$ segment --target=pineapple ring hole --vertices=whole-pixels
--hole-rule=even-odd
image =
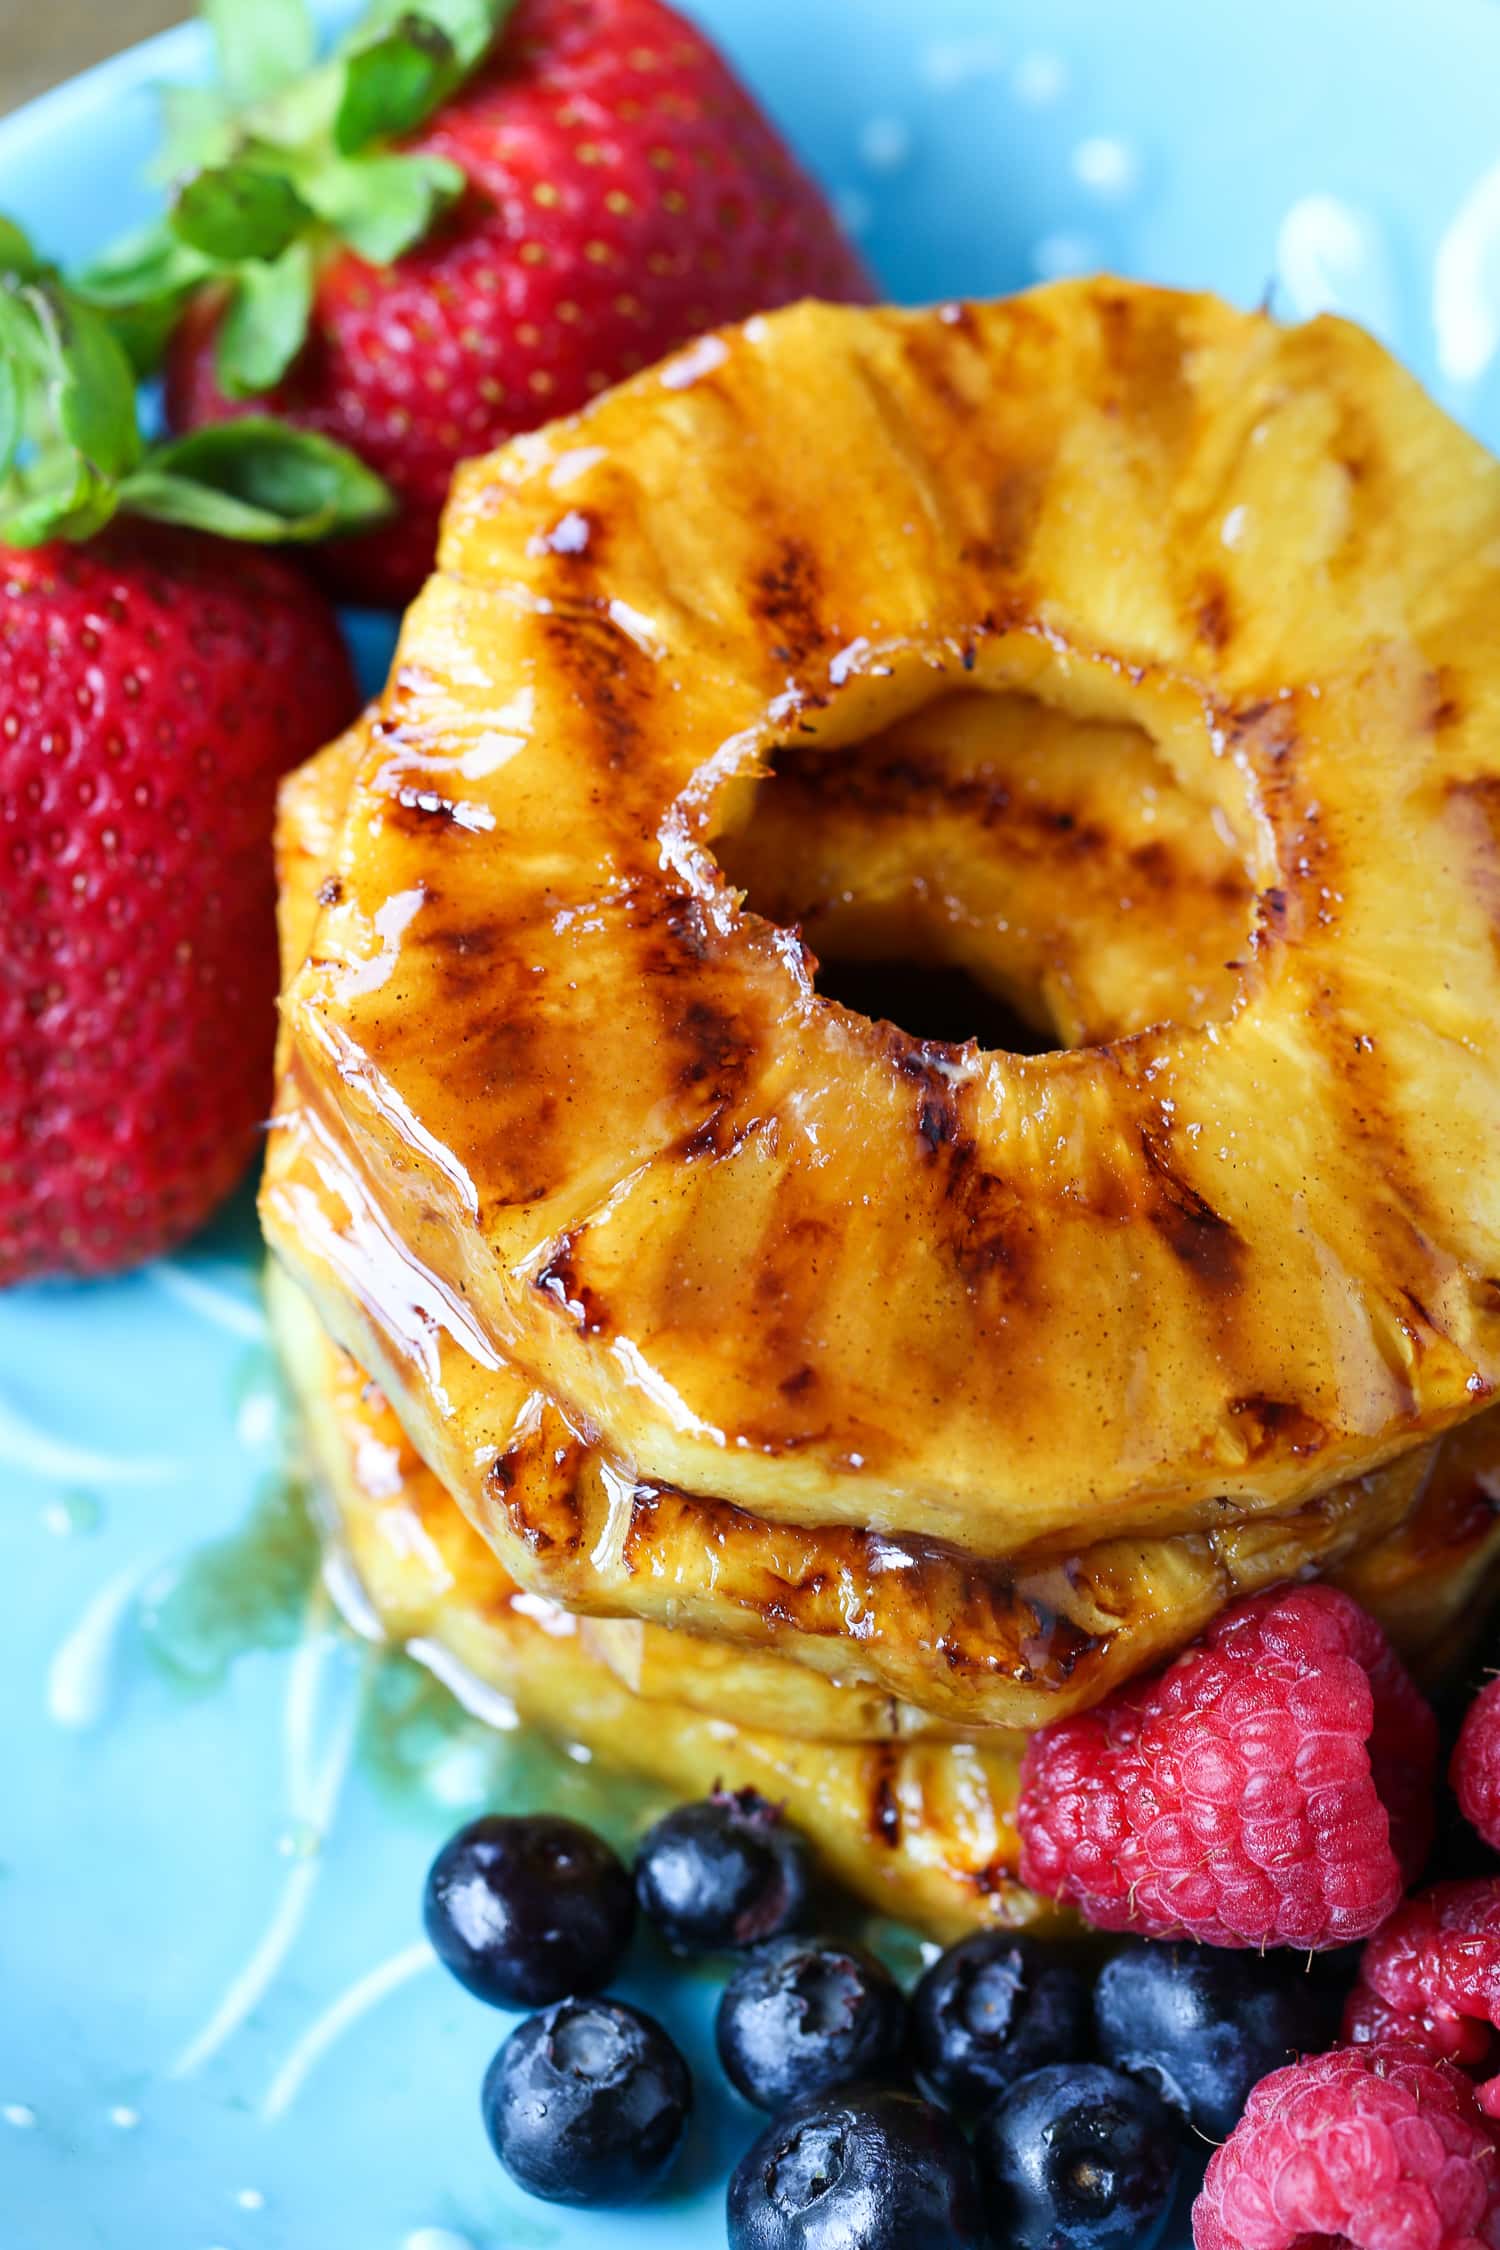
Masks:
[[[1026,692],[944,694],[872,737],[837,747],[784,742],[713,840],[714,857],[750,912],[801,933],[818,961],[817,987],[824,997],[922,1040],[1033,1054],[1112,1041],[1165,1022],[1198,1026],[1230,1014],[1255,922],[1255,888],[1236,834],[1218,804],[1195,793],[1140,725],[1080,716]]]

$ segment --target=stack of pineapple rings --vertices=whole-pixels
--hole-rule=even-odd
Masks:
[[[437,574],[412,611],[382,703],[285,786],[280,850],[285,978],[279,1100],[263,1199],[279,1329],[342,1540],[381,1619],[550,1727],[690,1795],[721,1780],[784,1800],[846,1883],[941,1935],[1051,1914],[1016,1883],[1015,1784],[1027,1734],[1165,1660],[1238,1594],[1311,1572],[1349,1587],[1420,1667],[1435,1661],[1495,1567],[1500,1355],[1500,713],[1488,627],[1500,590],[1500,472],[1370,339],[1331,320],[1289,330],[1203,298],[1101,281],[920,314],[802,307],[722,335],[459,476]],[[826,996],[830,962],[963,970],[1024,1020],[1039,1054],[929,1040]]]

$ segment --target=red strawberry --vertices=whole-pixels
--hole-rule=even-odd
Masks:
[[[868,301],[872,283],[815,187],[713,47],[660,0],[522,0],[486,61],[399,145],[463,191],[425,234],[390,263],[373,263],[317,233],[316,268],[288,280],[294,324],[298,287],[312,289],[305,345],[272,388],[233,350],[229,399],[222,378],[226,290],[244,286],[217,226],[204,228],[193,210],[175,223],[217,255],[216,276],[193,298],[170,351],[167,401],[173,426],[185,430],[244,410],[243,397],[258,390],[277,414],[352,446],[394,486],[405,506],[397,525],[329,551],[342,587],[360,597],[399,605],[412,595],[432,565],[438,517],[455,464],[547,419],[579,409],[595,394],[706,329],[807,295]],[[366,244],[383,236],[389,216],[383,204],[351,224],[340,205],[333,231]],[[303,250],[267,208],[257,250],[288,244],[282,263]],[[387,174],[371,173],[362,188],[344,164],[340,194],[387,194]],[[276,152],[257,147],[255,195]],[[318,199],[305,182],[316,166],[302,162],[298,190]],[[413,171],[406,182],[417,193],[429,175]]]
[[[56,1272],[116,1271],[174,1246],[206,1217],[246,1168],[269,1097],[276,983],[270,838],[277,776],[337,732],[354,710],[355,686],[334,616],[294,563],[192,532],[121,521],[87,545],[0,551],[0,1284]]]
[[[340,729],[357,701],[348,658],[332,611],[293,563],[229,543],[305,540],[385,519],[389,496],[365,466],[319,437],[255,418],[152,450],[140,430],[132,366],[105,322],[60,281],[15,225],[0,221],[0,627],[0,1286],[48,1273],[115,1271],[173,1245],[207,1216],[245,1167],[269,1094],[276,980],[271,837],[276,777]]]

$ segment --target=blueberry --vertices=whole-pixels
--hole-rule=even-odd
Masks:
[[[889,1973],[863,1950],[789,1935],[757,1949],[732,1975],[721,1998],[716,2021],[717,2050],[727,2077],[749,2101],[772,2112],[838,2084],[880,2076],[896,2064],[905,2043],[907,2003]]]
[[[741,2160],[730,2181],[727,2206],[729,2250],[981,2250],[986,2241],[973,2158],[958,2128],[943,2112],[910,2091],[864,2087],[817,2095],[782,2114]]]
[[[973,1935],[948,1951],[924,1974],[912,1998],[913,2054],[922,2079],[945,2104],[967,2111],[987,2106],[1016,2079],[1047,2063],[1074,2061],[1090,2051],[1088,1991],[1083,1977],[1053,1946],[1001,1931]]]
[[[501,2007],[536,2007],[571,1994],[596,1991],[610,1979],[629,1943],[636,1913],[629,1875],[613,1851],[591,1831],[565,1818],[486,1816],[461,1829],[438,1854],[427,1876],[423,1918],[428,1938],[445,1966],[478,1998]]]
[[[521,2024],[494,2056],[485,2078],[481,2100],[485,2126],[500,2162],[524,2190],[546,2200],[583,2206],[636,2203],[660,2181],[676,2156],[692,2106],[693,2090],[689,2066],[656,2020],[612,1998],[565,2000]]]
[[[811,1856],[803,1838],[786,1825],[778,1809],[748,1789],[683,1806],[666,1815],[644,1838],[637,1858],[635,1876],[638,1905],[672,1947],[684,1952],[744,1948],[795,1928],[805,1915],[811,1878]]]
[[[1010,2250],[1151,2250],[1163,2230],[1173,2199],[1180,2157],[1181,2125],[1154,2090],[1101,2064],[1049,2064],[1016,2082],[982,2118],[974,2141],[995,2237]]]
[[[1304,2053],[1321,2049],[1336,2035],[1337,2000],[1308,1977],[1302,1964],[1209,1947],[1141,1941],[1128,1944],[1105,1965],[1095,1989],[1095,2014],[1099,2052],[1116,2068],[1147,2081],[1209,2139],[1223,2141],[1238,2121],[1251,2088],[1264,2076]]]

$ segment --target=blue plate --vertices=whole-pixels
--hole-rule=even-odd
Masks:
[[[722,2241],[722,2179],[753,2121],[711,2090],[673,2196],[639,2217],[577,2217],[523,2201],[495,2169],[476,2119],[479,2075],[505,2024],[435,1972],[420,1941],[416,1902],[428,1855],[448,1828],[485,1802],[558,1801],[620,1824],[631,1808],[584,1767],[468,1721],[414,1668],[361,1647],[332,1620],[284,1467],[282,1413],[256,1297],[256,1235],[248,1200],[182,1256],[116,1287],[26,1291],[0,1301],[0,1708],[5,1712],[0,1848],[0,2238],[9,2250],[699,2250]],[[1263,0],[1252,9],[1163,0],[698,0],[697,7],[830,185],[895,295],[989,292],[1095,265],[1275,302],[1290,315],[1334,305],[1372,324],[1480,434],[1500,438],[1500,6],[1479,0]],[[192,29],[161,39],[67,86],[0,127],[0,200],[60,254],[88,250],[143,212],[154,84],[202,69],[203,43]],[[636,1985],[705,2065],[712,1990],[646,1964]]]

